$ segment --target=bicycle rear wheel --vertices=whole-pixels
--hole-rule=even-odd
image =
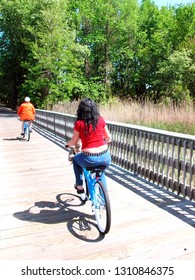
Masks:
[[[110,202],[109,198],[108,193],[104,185],[101,181],[97,181],[99,182],[96,182],[94,187],[95,195],[94,193],[95,207],[95,216],[98,228],[101,233],[105,234],[109,232],[111,225],[111,211]]]
[[[24,135],[26,140],[29,141],[30,139],[30,129],[28,124],[26,124],[24,128]]]

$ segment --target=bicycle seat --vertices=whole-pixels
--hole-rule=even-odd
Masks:
[[[97,166],[93,167],[86,167],[86,170],[89,171],[93,172],[100,171],[102,172],[103,171],[106,169],[106,166]]]

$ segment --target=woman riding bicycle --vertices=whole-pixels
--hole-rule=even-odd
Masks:
[[[82,200],[86,198],[83,186],[83,168],[88,167],[101,166],[99,165],[108,167],[111,163],[111,158],[110,153],[108,150],[108,146],[107,144],[111,142],[111,136],[104,119],[100,114],[95,102],[88,98],[83,98],[80,103],[77,110],[77,119],[74,126],[74,130],[72,138],[66,143],[65,147],[73,146],[76,145],[80,138],[82,145],[82,151],[73,157],[73,167],[75,175],[76,181],[75,187]]]

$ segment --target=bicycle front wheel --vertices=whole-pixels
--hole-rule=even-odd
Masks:
[[[95,193],[94,192],[95,208],[95,216],[98,228],[101,233],[105,234],[109,232],[111,225],[111,211],[110,202],[107,190],[104,185],[101,181],[99,181],[95,183],[94,189]]]

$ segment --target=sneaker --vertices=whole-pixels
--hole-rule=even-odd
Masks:
[[[21,133],[21,136],[24,136],[24,133]]]
[[[84,189],[77,189],[77,187],[74,188],[77,190],[77,195],[78,193],[82,201],[85,201],[86,199],[86,197]]]
[[[86,197],[85,192],[84,192],[80,194],[80,199],[83,201],[87,200],[86,199]]]

